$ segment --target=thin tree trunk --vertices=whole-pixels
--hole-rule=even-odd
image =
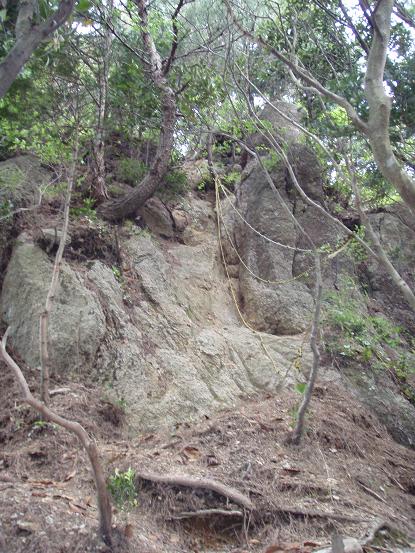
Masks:
[[[313,361],[306,390],[304,394],[303,400],[298,411],[296,426],[292,435],[289,440],[290,443],[299,444],[303,434],[305,418],[313,392],[317,376],[320,363],[319,342],[319,331],[322,291],[323,287],[319,252],[315,251],[315,273],[316,277],[315,294],[315,306],[310,343],[313,355]]]
[[[388,257],[376,233],[373,228],[370,220],[362,205],[360,192],[356,180],[355,172],[351,169],[348,159],[347,163],[351,177],[351,183],[353,191],[355,195],[356,206],[360,215],[361,220],[372,242],[372,247],[377,255],[376,259],[385,270],[396,287],[401,293],[414,312],[415,314],[415,295],[409,286],[401,276]]]
[[[77,421],[71,421],[60,416],[34,397],[30,391],[28,384],[20,368],[7,352],[6,347],[9,329],[8,328],[2,339],[0,350],[2,358],[12,371],[21,389],[23,401],[32,407],[46,419],[68,430],[77,436],[88,456],[92,469],[96,486],[98,508],[100,520],[100,536],[107,545],[111,545],[112,541],[112,518],[111,503],[106,484],[106,480],[99,459],[98,451],[95,443],[89,436],[85,429]]]
[[[159,141],[155,158],[148,173],[137,187],[123,197],[103,204],[98,211],[104,218],[114,221],[122,219],[135,213],[156,191],[168,169],[171,152],[173,147],[174,131],[176,120],[176,104],[175,95],[168,82],[163,72],[161,59],[148,28],[147,10],[145,4],[145,0],[133,0],[137,6],[142,26],[141,30],[144,47],[150,63],[150,69],[152,80],[161,93],[161,99],[162,121]]]
[[[106,173],[105,157],[106,123],[108,96],[108,85],[110,65],[112,40],[111,25],[105,25],[103,45],[102,68],[98,68],[99,78],[99,96],[97,114],[97,123],[96,132],[93,143],[94,157],[94,187],[97,196],[101,198],[108,198],[106,183],[105,179]],[[111,21],[113,13],[113,0],[108,0],[104,16],[107,20]]]
[[[50,364],[50,359],[48,345],[48,333],[49,319],[59,280],[60,271],[62,263],[63,253],[65,246],[69,222],[69,211],[72,191],[74,183],[76,166],[78,158],[79,140],[79,133],[76,129],[75,144],[72,163],[68,179],[68,183],[64,207],[64,218],[61,236],[58,249],[55,258],[51,281],[46,300],[44,310],[41,314],[40,319],[40,330],[39,334],[40,338],[41,377],[41,399],[47,406],[49,403]]]
[[[33,25],[31,20],[33,13],[31,4],[27,2],[22,3],[23,13],[18,14],[18,23],[16,31],[16,42],[0,64],[0,100],[5,95],[23,67],[37,47],[67,20],[71,13],[75,4],[75,0],[61,0],[57,10],[44,22],[37,25]]]

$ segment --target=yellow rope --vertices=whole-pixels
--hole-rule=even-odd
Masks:
[[[266,355],[271,362],[276,373],[280,374],[280,373],[276,364],[263,339],[262,334],[250,325],[246,320],[241,312],[235,291],[233,287],[223,247],[221,229],[221,218],[220,197],[219,193],[220,181],[218,176],[215,176],[216,214],[217,212],[217,225],[218,239],[223,263],[229,286],[233,300],[239,316],[244,326],[258,336],[262,347]],[[304,342],[307,335],[306,333],[295,357],[288,368],[283,379],[279,384],[285,381],[288,374],[299,359],[302,359],[302,354]],[[301,369],[301,363],[299,367]]]
[[[265,344],[261,333],[251,326],[245,319],[241,311],[234,288],[233,287],[223,247],[221,228],[222,223],[226,233],[227,238],[243,267],[255,278],[264,283],[275,285],[282,285],[287,284],[309,275],[309,271],[305,271],[297,276],[282,280],[271,280],[265,279],[254,273],[243,260],[238,250],[231,237],[225,222],[222,211],[222,205],[220,197],[220,190],[224,193],[231,206],[245,224],[254,232],[266,240],[280,247],[306,253],[312,253],[311,250],[307,250],[291,246],[275,241],[261,233],[250,224],[233,204],[230,198],[230,193],[222,183],[217,175],[214,178],[215,184],[216,206],[218,234],[218,240],[224,267],[232,297],[239,316],[244,326],[258,336],[262,347],[266,355],[271,362],[276,372],[280,374],[274,360]],[[291,362],[279,384],[283,385],[289,373],[295,367],[299,372],[302,368],[304,344],[311,331],[312,322],[311,320],[304,334],[303,339],[292,362]],[[337,248],[334,252],[328,253],[327,257],[323,260],[323,264],[327,263],[334,258],[346,248],[352,239],[352,237],[347,237],[346,241]]]
[[[248,266],[242,258],[233,241],[231,237],[225,222],[222,212],[222,205],[219,196],[217,199],[217,209],[219,209],[219,216],[225,230],[227,238],[243,267],[255,278],[260,281],[268,284],[283,285],[291,283],[301,278],[309,275],[309,271],[305,271],[296,276],[285,279],[279,280],[271,280],[265,279],[253,272]]]

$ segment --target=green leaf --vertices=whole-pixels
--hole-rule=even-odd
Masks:
[[[295,388],[300,394],[304,394],[305,390],[306,390],[307,384],[305,383],[297,383],[295,387]]]
[[[88,10],[91,6],[92,4],[90,0],[80,0],[78,1],[78,5],[77,7],[78,11],[84,12]]]
[[[7,12],[7,10],[5,9],[1,9],[0,12],[0,22],[2,22],[6,20]]]

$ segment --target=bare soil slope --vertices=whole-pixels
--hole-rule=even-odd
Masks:
[[[365,551],[393,551],[396,544],[407,545],[415,535],[415,452],[395,443],[374,416],[333,386],[319,385],[307,423],[307,433],[301,447],[286,446],[284,442],[300,395],[285,391],[279,396],[257,396],[245,401],[235,410],[226,411],[197,425],[181,425],[170,432],[129,437],[120,408],[110,403],[96,387],[68,382],[54,382],[55,387],[67,387],[70,391],[53,397],[53,408],[81,422],[97,439],[108,475],[132,467],[135,471],[138,491],[137,506],[128,510],[116,509],[114,519],[117,529],[118,550],[136,552],[192,552],[311,551],[328,542],[334,528],[350,537],[362,538],[382,518],[395,530],[384,535],[380,544]],[[73,437],[61,430],[39,422],[36,414],[19,404],[17,390],[6,369],[2,364],[0,390],[1,451],[0,456],[0,550],[9,553],[74,553],[80,551],[108,551],[96,538],[97,516],[92,477],[84,455]],[[205,487],[195,488],[170,483],[154,484],[147,474],[164,476],[177,475],[212,479],[237,490],[251,499],[254,506],[252,511],[245,510],[236,502]],[[32,387],[36,387],[37,374],[25,369]]]

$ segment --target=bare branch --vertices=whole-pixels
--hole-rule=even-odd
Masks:
[[[63,253],[65,247],[69,221],[69,212],[72,190],[74,185],[76,165],[78,160],[79,133],[76,129],[74,153],[70,173],[68,178],[68,182],[64,207],[64,218],[61,237],[60,236],[59,246],[55,258],[51,281],[46,300],[44,310],[41,314],[39,331],[41,362],[41,399],[47,406],[49,402],[50,364],[50,359],[48,347],[48,332],[49,318],[58,285]]]
[[[19,366],[8,353],[6,349],[8,334],[10,329],[8,328],[2,339],[0,349],[1,356],[5,362],[12,371],[21,390],[24,402],[35,409],[44,419],[52,422],[62,427],[76,435],[87,454],[92,467],[97,493],[98,507],[100,519],[100,535],[106,544],[111,545],[112,541],[112,515],[110,498],[107,490],[105,477],[100,462],[97,448],[95,443],[89,436],[85,429],[78,422],[69,420],[59,415],[33,396],[25,378]]]

